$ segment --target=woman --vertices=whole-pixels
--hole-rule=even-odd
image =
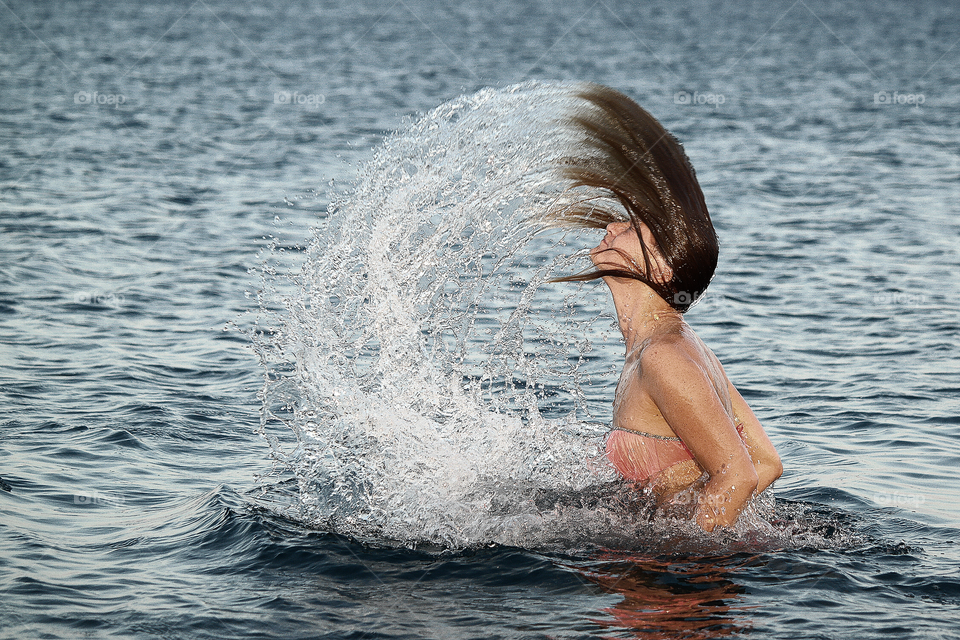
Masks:
[[[629,98],[608,88],[593,85],[580,95],[589,104],[573,121],[584,136],[584,151],[566,162],[565,175],[578,187],[586,187],[590,194],[558,215],[560,223],[606,228],[606,236],[589,254],[597,270],[561,280],[603,279],[610,289],[626,347],[625,363],[614,400],[613,429],[607,439],[607,457],[625,479],[650,487],[664,503],[676,499],[680,492],[693,489],[697,497],[694,518],[703,530],[732,525],[752,496],[761,492],[782,474],[781,460],[756,417],[726,375],[718,359],[683,320],[683,314],[706,289],[717,265],[718,243],[696,176],[680,144],[649,114]]]

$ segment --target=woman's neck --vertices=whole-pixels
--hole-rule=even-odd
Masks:
[[[612,293],[620,330],[624,337],[627,354],[631,353],[638,346],[656,334],[679,329],[683,324],[682,314],[672,307],[650,287],[642,282],[635,280],[604,278]]]

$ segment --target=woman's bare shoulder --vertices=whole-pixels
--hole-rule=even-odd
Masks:
[[[672,386],[683,381],[689,382],[693,377],[704,377],[704,364],[700,353],[681,337],[669,336],[650,341],[640,356],[640,369],[643,382],[648,383],[661,384],[668,383]]]
[[[691,329],[686,329],[681,331],[674,331],[666,332],[652,336],[647,340],[640,355],[642,363],[651,366],[662,366],[678,363],[703,364],[714,355]]]
[[[711,391],[716,394],[724,406],[729,406],[729,398],[726,390],[727,379],[719,362],[714,354],[691,330],[657,336],[650,340],[641,356],[640,367],[643,387],[651,391],[650,386],[677,391],[681,388],[696,389],[699,394]]]

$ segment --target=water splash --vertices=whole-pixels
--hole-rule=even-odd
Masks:
[[[584,239],[569,243],[566,234],[545,232],[547,212],[572,198],[557,170],[577,143],[566,124],[580,86],[530,83],[459,98],[406,125],[388,139],[361,170],[355,190],[332,204],[328,218],[318,229],[291,292],[283,296],[270,269],[260,304],[274,326],[256,336],[255,347],[268,372],[263,392],[263,431],[278,420],[294,431],[297,443],[292,451],[271,440],[275,454],[296,477],[300,493],[295,516],[311,525],[363,539],[459,548],[494,543],[539,548],[551,546],[676,549],[680,541],[703,538],[687,518],[653,518],[652,501],[619,483],[600,455],[605,427],[576,419],[598,412],[589,390],[605,378],[603,411],[612,395],[613,368],[623,354],[602,287],[550,283],[550,278],[584,268]],[[759,516],[747,518],[766,532],[766,543],[777,540],[778,532]]]

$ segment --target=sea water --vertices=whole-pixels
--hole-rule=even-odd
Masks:
[[[635,3],[221,2],[201,2],[5,3],[0,21],[0,363],[0,636],[7,638],[480,638],[579,637],[956,638],[960,621],[958,448],[960,444],[960,256],[957,252],[957,13],[942,2]],[[342,271],[327,246],[368,247],[337,224],[363,209],[356,195],[429,180],[423,145],[398,140],[454,104],[492,110],[507,88],[533,80],[552,87],[591,80],[625,91],[679,136],[694,164],[721,241],[720,265],[704,300],[686,315],[757,413],[785,462],[784,475],[750,518],[755,530],[708,538],[661,519],[644,529],[642,502],[626,505],[601,464],[585,469],[606,429],[622,351],[604,285],[550,284],[546,278],[579,270],[583,250],[599,238],[508,223],[514,204],[496,198],[449,221],[490,220],[505,236],[475,228],[463,256],[506,236],[514,240],[457,274],[427,269],[423,257],[373,272],[370,293],[428,291],[433,298],[344,309],[311,282],[353,295],[367,291],[358,262]],[[395,327],[417,350],[388,355],[431,394],[419,394],[378,362],[380,337],[364,307],[414,320]],[[531,212],[557,195],[542,168],[557,151],[534,146],[499,156],[532,159],[508,188],[541,194],[516,205]],[[554,136],[565,112],[535,106],[536,119],[505,116],[487,127]],[[366,342],[335,343],[344,360],[327,360],[315,336],[335,330]],[[448,183],[471,189],[416,203],[458,206],[488,175]],[[425,247],[442,217],[417,236],[407,222],[386,234]],[[359,401],[337,405],[331,377],[308,379],[310,370],[353,377],[340,391]],[[401,471],[402,484],[370,472],[372,462]],[[446,172],[459,155],[486,165],[467,147],[451,146]],[[404,150],[412,167],[376,165]],[[337,314],[358,320],[341,328],[324,322]],[[362,409],[404,406],[394,416]],[[421,447],[404,433],[429,434]]]

